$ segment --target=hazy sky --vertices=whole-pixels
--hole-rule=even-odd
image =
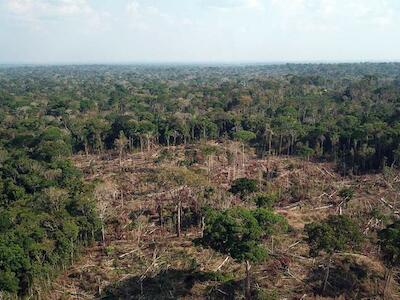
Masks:
[[[67,63],[202,62],[274,62],[299,61],[400,61],[400,0],[0,0],[0,63]]]

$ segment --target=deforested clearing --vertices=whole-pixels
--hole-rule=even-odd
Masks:
[[[334,255],[334,269],[329,289],[324,297],[318,295],[323,274],[323,267],[320,260],[309,256],[309,249],[304,232],[304,224],[323,220],[330,215],[346,214],[355,220],[364,234],[376,231],[383,223],[382,217],[395,218],[398,208],[395,203],[384,199],[397,199],[400,186],[399,171],[358,176],[339,176],[333,163],[309,161],[287,156],[272,156],[260,160],[250,148],[246,149],[244,165],[240,152],[235,163],[228,162],[229,153],[241,148],[240,144],[232,142],[208,142],[216,150],[210,161],[202,152],[206,144],[157,148],[143,153],[125,154],[120,165],[118,156],[112,153],[100,155],[80,155],[73,158],[74,164],[83,171],[87,180],[96,183],[96,201],[99,208],[104,213],[105,241],[86,249],[79,261],[59,277],[56,283],[58,296],[115,299],[167,299],[175,297],[182,299],[231,299],[241,296],[241,287],[245,272],[243,267],[228,256],[216,253],[192,242],[202,237],[202,224],[199,218],[201,206],[210,202],[221,210],[240,205],[253,210],[257,204],[248,200],[244,201],[228,192],[234,178],[248,178],[255,179],[259,188],[267,193],[277,193],[277,200],[273,205],[274,210],[286,218],[289,225],[289,231],[284,235],[269,238],[263,242],[269,253],[268,259],[254,267],[253,278],[257,289],[264,292],[269,297],[296,299],[305,298],[318,299],[342,296],[354,298],[382,295],[385,282],[385,268],[380,259],[378,246],[374,245],[373,236],[357,253],[339,252]],[[182,222],[181,236],[177,238],[176,225],[177,201],[182,201]],[[350,187],[355,195],[344,206],[340,191]],[[186,166],[184,161],[194,159],[194,163]],[[160,205],[163,211],[162,226],[160,222]],[[392,289],[397,290],[397,284],[393,283]],[[349,272],[347,277],[343,277],[344,272]]]

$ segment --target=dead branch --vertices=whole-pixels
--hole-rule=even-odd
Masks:
[[[126,253],[123,254],[119,256],[119,258],[123,258],[140,250],[138,247],[137,249],[135,249]]]
[[[314,259],[298,255],[287,253],[284,254],[287,255],[291,257],[303,260],[312,260]]]
[[[326,174],[332,177],[333,178],[335,178],[335,176],[330,172],[323,167],[319,168],[317,165],[316,167],[321,173],[325,175]]]
[[[318,195],[317,199],[320,199],[324,196],[328,196],[329,195],[325,192],[323,192],[319,197]]]
[[[295,203],[281,208],[282,210],[293,209],[301,205],[302,204],[301,200],[300,202]]]
[[[215,272],[219,271],[225,263],[229,260],[229,256],[228,255],[225,259],[214,271]]]
[[[298,241],[292,244],[288,247],[286,251],[287,251],[294,247],[300,243],[301,243],[301,240]]]
[[[399,215],[400,215],[400,212],[397,210],[396,209],[394,206],[387,202],[384,198],[380,198],[379,200],[393,211],[394,214]]]
[[[329,198],[332,198],[337,192],[337,190],[335,191],[330,195],[329,194]]]
[[[286,273],[290,276],[298,281],[302,282],[304,281],[293,274],[291,273],[289,268],[287,268]]]
[[[331,205],[324,206],[315,208],[312,210],[320,210],[332,208],[334,205],[331,204]]]
[[[227,296],[228,296],[228,294],[220,289],[217,289],[217,291]]]

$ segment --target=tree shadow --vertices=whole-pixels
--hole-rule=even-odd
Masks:
[[[140,276],[131,277],[121,282],[107,287],[100,297],[102,299],[177,299],[183,297],[192,297],[192,287],[198,282],[210,281],[210,277],[208,273],[194,271],[192,270],[182,270],[170,269],[162,271],[153,277],[140,278]]]
[[[212,300],[217,299],[225,300],[242,298],[243,284],[243,280],[233,280],[220,273],[208,272],[201,272],[193,270],[182,270],[171,269],[164,270],[152,277],[140,278],[140,276],[131,277],[125,280],[112,285],[108,286],[100,296],[99,299],[125,299],[129,300],[138,299],[143,300],[158,299],[178,299],[182,298],[193,299],[208,299]],[[196,283],[202,283],[208,286],[201,291],[194,291],[193,288]]]
[[[244,281],[242,280],[228,280],[230,281],[223,282],[216,285],[210,286],[207,299],[214,300],[224,300],[239,299],[243,298],[243,293]],[[253,290],[252,293],[254,292]]]
[[[322,289],[323,283],[326,273],[326,269],[321,266],[313,269],[309,274],[307,281],[310,287],[312,287],[314,293],[326,297],[335,298],[343,296],[347,299],[374,299],[381,296],[381,290],[380,290],[382,279],[381,274],[375,274],[368,268],[353,262],[345,261],[340,264],[338,263],[330,268],[328,283],[324,292]]]

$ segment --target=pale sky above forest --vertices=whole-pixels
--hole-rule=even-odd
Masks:
[[[247,62],[392,61],[400,61],[400,0],[395,0],[0,0],[0,63],[136,63],[179,62]]]

